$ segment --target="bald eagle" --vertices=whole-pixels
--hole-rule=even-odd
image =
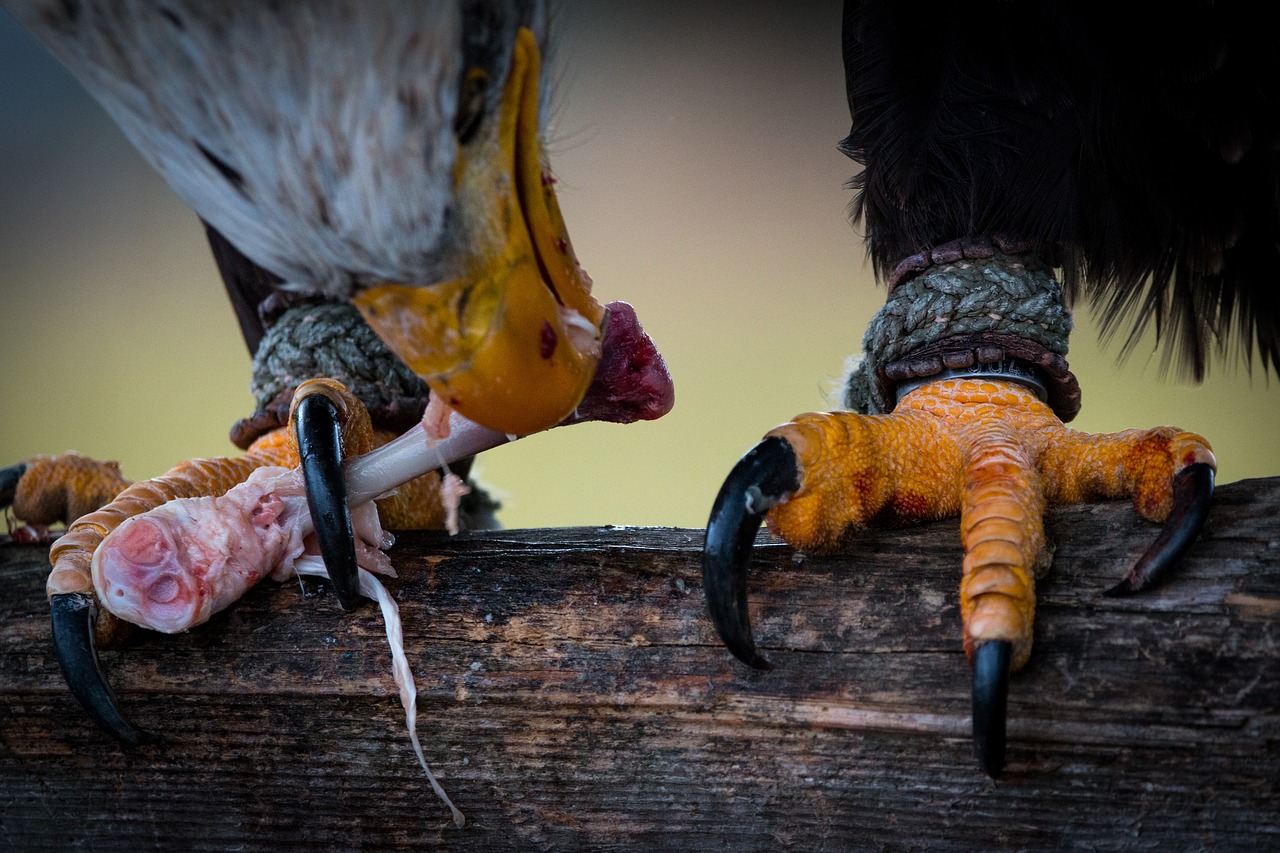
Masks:
[[[343,305],[374,333],[399,370],[406,367],[445,408],[496,434],[523,436],[592,413],[579,406],[600,376],[641,378],[626,359],[657,360],[625,305],[611,312],[591,295],[591,279],[579,264],[560,213],[543,143],[548,13],[542,0],[301,0],[287,3],[124,0],[108,4],[62,0],[4,0],[0,5],[67,67],[107,112],[145,159],[202,221],[250,352],[259,352],[275,317],[296,303]],[[338,599],[351,608],[359,596],[351,521],[343,483],[335,404],[321,393],[297,404],[299,451],[317,537]],[[66,589],[50,580],[55,640],[71,689],[99,723],[125,742],[141,736],[119,713],[93,653],[93,585]],[[637,409],[621,412],[622,421],[661,416],[672,404],[664,367]],[[20,468],[0,471],[0,492],[12,492]],[[284,377],[288,391],[303,377]],[[616,395],[604,407],[619,414]]]

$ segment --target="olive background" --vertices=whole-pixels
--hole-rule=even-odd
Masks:
[[[601,301],[629,300],[667,359],[677,388],[676,409],[662,421],[630,425],[581,425],[527,438],[482,456],[476,471],[504,505],[500,517],[508,527],[616,524],[702,526],[724,474],[765,431],[801,412],[831,408],[845,358],[859,349],[864,326],[885,297],[863,262],[859,236],[846,218],[854,165],[835,149],[848,124],[840,60],[839,3],[742,3],[560,3],[549,152],[571,238]],[[133,479],[158,475],[180,459],[237,453],[227,437],[232,422],[250,413],[249,359],[196,218],[146,166],[91,98],[8,17],[0,12],[0,463],[70,449],[119,462]],[[1119,341],[1099,346],[1095,320],[1078,305],[1070,361],[1084,389],[1084,410],[1071,426],[1093,432],[1173,424],[1207,435],[1221,461],[1219,482],[1280,474],[1280,387],[1259,370],[1219,361],[1202,387],[1163,372],[1151,339],[1144,339],[1121,365]]]

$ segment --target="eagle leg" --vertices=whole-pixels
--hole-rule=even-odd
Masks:
[[[293,435],[322,433],[325,425],[342,424],[334,439],[339,454],[368,452],[376,438],[363,405],[339,383],[323,379],[304,382],[295,396],[293,410],[304,413],[304,424],[274,430],[257,439],[242,456],[184,461],[157,478],[128,485],[114,463],[98,463],[76,454],[36,458],[7,469],[9,481],[18,474],[13,503],[25,511],[29,505],[20,500],[36,495],[61,502],[63,517],[35,516],[48,522],[65,519],[66,506],[83,509],[83,496],[118,492],[101,507],[78,515],[49,551],[52,568],[48,581],[53,637],[62,672],[74,696],[98,725],[122,743],[133,747],[154,737],[134,726],[124,715],[98,661],[97,649],[119,645],[135,627],[102,607],[93,580],[92,559],[103,539],[126,520],[174,499],[223,495],[262,465],[298,466],[300,459]],[[439,503],[435,490],[409,489],[423,503]],[[396,507],[403,516],[410,508]],[[83,486],[86,481],[99,490]],[[307,420],[314,411],[321,415]]]
[[[995,778],[1004,768],[1009,674],[1023,667],[1031,654],[1036,575],[1049,565],[1042,518],[1047,505],[1130,497],[1141,516],[1167,525],[1127,580],[1138,589],[1164,574],[1194,540],[1206,516],[1215,461],[1204,438],[1171,427],[1095,435],[1072,431],[1024,384],[985,377],[940,379],[911,389],[888,415],[864,415],[846,412],[803,415],[777,429],[738,463],[722,488],[709,522],[703,567],[710,614],[722,638],[737,658],[760,669],[767,665],[752,641],[746,603],[745,576],[755,532],[763,518],[771,530],[796,548],[829,553],[866,527],[904,524],[959,515],[964,555],[960,592],[964,647],[972,664],[974,737],[980,768]]]
[[[92,554],[109,533],[126,520],[174,498],[222,494],[263,464],[279,464],[287,459],[277,435],[259,440],[243,457],[193,460],[179,464],[160,477],[131,484],[99,509],[77,517],[50,548],[51,571],[47,582],[54,644],[63,675],[73,695],[96,724],[125,745],[134,746],[154,738],[134,726],[123,713],[98,660],[97,649],[120,645],[135,628],[101,606],[92,578]]]

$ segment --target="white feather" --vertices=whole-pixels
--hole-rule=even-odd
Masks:
[[[462,64],[460,18],[456,3],[439,0],[316,0],[276,3],[175,0],[162,6],[143,0],[79,4],[70,16],[59,3],[4,0],[10,11],[78,77],[175,192],[251,259],[300,288],[345,295],[354,282],[389,281],[428,283],[438,274],[456,154],[452,125]]]

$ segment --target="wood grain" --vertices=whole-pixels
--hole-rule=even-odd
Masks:
[[[345,615],[324,585],[264,584],[203,628],[175,637],[141,632],[124,648],[102,653],[103,664],[134,723],[164,735],[162,743],[126,751],[89,726],[65,689],[50,644],[42,548],[0,546],[0,849],[347,850],[437,847],[481,850],[1210,849],[1280,849],[1280,477],[1220,487],[1206,534],[1169,585],[1136,597],[1102,598],[1156,533],[1124,503],[1054,509],[1048,521],[1056,562],[1042,582],[1032,663],[1012,679],[1008,772],[995,784],[976,769],[969,732],[969,672],[961,650],[957,591],[961,555],[955,522],[868,534],[838,557],[809,558],[762,534],[751,582],[755,634],[775,671],[751,672],[724,652],[705,616],[700,573],[700,529],[576,528],[462,535],[403,535],[393,550],[407,651],[419,683],[420,727],[428,760],[470,822],[457,830],[421,775],[407,740],[378,611],[371,605]]]

